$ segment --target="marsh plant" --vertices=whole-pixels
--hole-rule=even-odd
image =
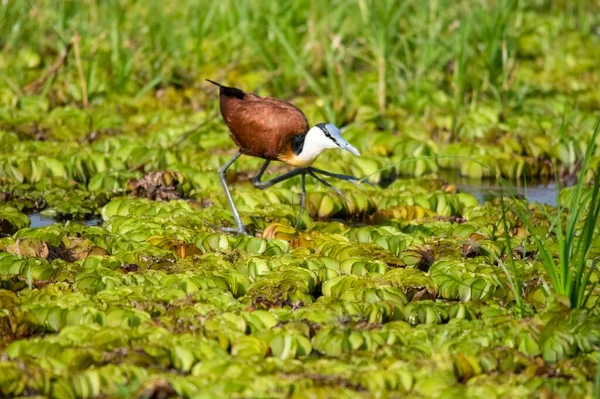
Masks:
[[[558,208],[554,215],[545,214],[550,222],[550,227],[545,234],[539,234],[540,230],[533,225],[529,209],[516,202],[509,207],[518,214],[525,224],[538,251],[538,255],[548,279],[545,289],[546,294],[562,295],[567,297],[572,308],[585,307],[598,284],[597,277],[593,275],[597,270],[597,265],[600,260],[598,255],[591,256],[590,251],[593,240],[597,237],[596,227],[599,223],[600,209],[600,164],[594,169],[591,164],[600,130],[600,120],[599,120],[590,139],[575,186],[563,192],[558,199]],[[557,252],[547,246],[546,241],[550,235],[556,236],[558,246]],[[594,177],[592,187],[587,187],[584,178],[590,171]],[[560,191],[560,184],[557,178],[557,196]],[[519,283],[515,284],[514,288],[518,293]],[[505,222],[505,213],[503,205],[503,221]],[[513,280],[519,279],[513,272]]]

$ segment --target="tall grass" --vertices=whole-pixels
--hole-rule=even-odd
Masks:
[[[508,281],[511,290],[515,299],[516,305],[516,310],[519,315],[523,315],[525,312],[525,303],[523,299],[523,294],[522,290],[523,286],[522,281],[519,276],[517,267],[513,255],[513,251],[509,231],[509,226],[507,220],[507,211],[504,199],[503,192],[501,192],[501,220],[503,233],[506,245],[507,262],[500,258],[490,251],[488,256],[492,256],[497,263],[502,269]]]
[[[466,0],[459,2],[448,0],[348,0],[274,2],[267,0],[225,0],[217,2],[184,0],[178,2],[110,0],[39,0],[11,0],[0,2],[0,49],[5,55],[2,60],[13,88],[22,88],[51,64],[68,39],[80,34],[81,60],[91,101],[108,93],[138,94],[159,85],[196,86],[207,76],[254,88],[266,88],[271,94],[286,98],[293,94],[315,95],[322,101],[322,114],[339,123],[351,120],[359,106],[371,106],[383,117],[392,109],[403,107],[416,114],[426,113],[437,92],[442,89],[460,108],[486,97],[505,103],[520,92],[511,86],[511,74],[518,61],[517,42],[522,33],[521,22],[528,8],[541,5],[519,0]],[[53,91],[70,84],[81,85],[75,63],[69,62],[53,84]],[[591,26],[594,19],[583,12],[597,9],[580,2],[564,11],[575,17],[577,26]],[[27,62],[28,53],[41,54],[41,63]],[[64,90],[66,96],[74,96],[79,90]],[[547,37],[544,43],[551,48],[553,37]],[[0,78],[0,87],[6,83]]]
[[[520,203],[515,201],[511,208],[523,221],[531,233],[544,269],[551,283],[551,291],[547,293],[568,296],[572,308],[585,307],[597,284],[595,280],[591,279],[592,273],[596,270],[599,259],[589,259],[589,252],[596,230],[600,215],[600,166],[595,171],[594,183],[590,189],[585,187],[584,178],[590,170],[592,157],[595,151],[596,143],[600,133],[600,120],[599,118],[589,142],[579,173],[578,180],[565,204],[559,203],[557,216],[546,215],[551,223],[547,235],[536,234],[529,210]],[[545,242],[550,234],[554,235],[558,242],[558,253],[552,253]],[[560,191],[559,182],[557,178],[557,196]]]

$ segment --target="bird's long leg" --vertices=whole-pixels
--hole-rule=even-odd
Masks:
[[[346,200],[347,200],[347,198],[342,192],[342,191],[333,186],[329,183],[323,179],[318,176],[311,170],[313,168],[308,168],[307,167],[306,172],[322,184],[336,192],[336,193]]]
[[[347,175],[334,173],[312,167],[307,168],[316,173],[318,173],[327,176],[336,178],[342,180],[348,181],[355,184],[358,183],[366,183],[374,187],[376,187],[374,185],[367,180]]]
[[[306,190],[305,184],[306,182],[306,171],[303,170],[303,173],[301,173],[302,181],[300,199],[300,208],[297,219],[296,225],[296,229],[298,229],[300,225],[303,214],[305,210]]]
[[[252,183],[255,187],[260,189],[260,185],[262,184],[261,180],[262,176],[268,167],[271,161],[270,160],[266,160],[257,173],[252,179],[251,181]]]
[[[300,174],[302,177],[302,188],[300,206],[300,211],[298,215],[296,229],[299,225],[304,211],[306,194],[305,181],[306,169],[302,168],[298,168],[288,172],[282,175],[272,179],[265,182],[261,182],[261,178],[268,166],[271,160],[266,160],[261,168],[256,175],[252,178],[252,184],[257,188],[262,190],[272,186],[278,183]]]
[[[236,232],[239,234],[248,234],[242,222],[239,214],[236,208],[234,203],[229,189],[227,183],[227,169],[241,156],[241,152],[238,152],[218,170],[219,178],[223,187],[225,194],[230,206],[233,215],[237,225],[237,229],[229,228],[219,228],[223,231],[232,232]]]
[[[305,172],[300,176],[302,176],[302,180],[301,203],[300,201],[301,210],[304,211],[306,196],[306,185],[305,187],[306,179],[306,172]]]
[[[266,170],[270,162],[268,159],[263,165],[257,174],[252,180],[253,186],[259,189],[265,189],[270,187],[278,183],[303,173],[306,170],[303,168],[297,168],[290,171],[274,178],[270,180],[263,182],[260,180],[263,174]]]

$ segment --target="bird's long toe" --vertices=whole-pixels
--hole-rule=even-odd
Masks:
[[[361,187],[357,184],[365,183],[376,189],[376,186],[365,178],[361,178],[353,176],[335,173],[329,172],[317,168],[311,167],[308,169],[314,173],[321,174],[327,176],[350,182],[354,184],[358,187]]]
[[[227,227],[223,226],[209,225],[210,228],[226,233],[236,233],[236,235],[249,235],[249,234],[245,228],[246,227]]]

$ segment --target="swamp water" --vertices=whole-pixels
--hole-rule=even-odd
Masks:
[[[54,218],[45,216],[38,213],[33,213],[28,215],[31,223],[30,226],[32,228],[36,228],[43,227],[51,225],[55,223],[59,223],[60,221]],[[98,216],[99,217],[93,217],[83,220],[76,220],[75,222],[84,224],[90,226],[96,226],[102,224],[102,218]]]
[[[536,178],[528,180],[526,185],[523,181],[511,181],[503,185],[500,181],[493,179],[478,179],[461,176],[452,171],[440,171],[438,173],[441,178],[447,182],[456,186],[458,191],[470,194],[477,198],[478,202],[482,205],[486,202],[502,196],[512,196],[517,195],[526,199],[530,202],[548,205],[555,207],[557,206],[557,198],[558,192],[556,183],[552,179]]]
[[[534,179],[526,186],[519,182],[510,182],[508,186],[503,186],[499,181],[491,179],[483,180],[463,177],[449,171],[450,172],[439,174],[446,182],[456,185],[458,191],[473,195],[482,206],[486,201],[490,201],[503,195],[508,196],[514,196],[515,194],[526,199],[530,202],[543,204],[553,206],[557,206],[557,188],[555,182],[545,179]],[[27,215],[31,222],[30,227],[35,228],[44,227],[61,221],[55,218],[43,215],[39,213],[32,213]],[[103,221],[99,215],[81,220],[75,220],[76,223],[82,223],[89,226],[95,226],[102,225]]]

